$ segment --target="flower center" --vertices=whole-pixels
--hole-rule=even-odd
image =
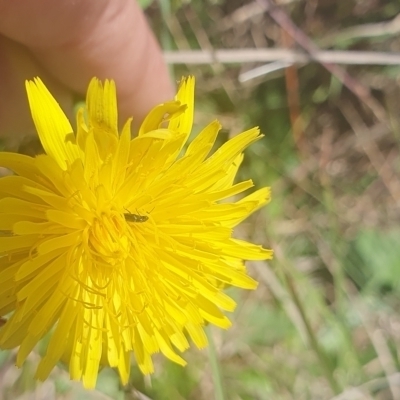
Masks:
[[[118,265],[126,259],[130,251],[130,241],[126,235],[125,226],[125,222],[122,217],[115,213],[111,214],[103,213],[100,218],[95,219],[89,231],[89,247],[93,257],[98,263],[113,266]]]

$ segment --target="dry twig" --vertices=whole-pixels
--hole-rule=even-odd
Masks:
[[[323,51],[321,50],[314,52],[312,56],[298,50],[285,49],[281,48],[247,49],[239,49],[182,50],[176,51],[164,51],[164,57],[167,63],[172,64],[180,64],[197,65],[214,63],[229,64],[238,64],[260,62],[273,62],[278,61],[283,63],[296,64],[305,64],[313,62],[343,64],[344,65],[400,65],[400,54],[396,53],[365,51]]]

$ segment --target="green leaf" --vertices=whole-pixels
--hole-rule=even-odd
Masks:
[[[400,233],[399,229],[393,229],[386,232],[380,232],[372,230],[364,231],[360,232],[356,240],[356,247],[365,265],[371,274],[369,288],[373,290],[393,290],[400,291],[400,248],[399,243]]]

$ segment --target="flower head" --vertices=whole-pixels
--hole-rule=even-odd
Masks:
[[[269,201],[269,187],[259,190],[236,202],[225,200],[254,186],[250,180],[234,184],[234,179],[243,157],[243,149],[260,138],[258,129],[252,129],[236,136],[209,156],[220,127],[216,121],[207,126],[184,150],[193,123],[194,79],[190,77],[182,82],[175,100],[155,107],[144,121],[136,138],[131,139],[130,119],[119,134],[117,124],[116,88],[113,81],[92,80],[88,88],[86,108],[78,111],[76,134],[59,106],[40,79],[26,83],[32,116],[46,154],[34,158],[18,154],[0,152],[0,165],[10,169],[16,174],[0,178],[0,316],[10,316],[0,330],[0,349],[18,348],[17,365],[21,365],[40,339],[50,331],[47,349],[37,368],[36,377],[45,380],[59,359],[68,363],[71,379],[82,380],[86,388],[94,387],[100,364],[117,368],[123,383],[128,382],[131,352],[135,355],[139,368],[146,374],[153,372],[152,354],[160,351],[168,358],[181,365],[186,363],[177,352],[189,348],[188,337],[200,348],[208,345],[203,327],[208,322],[225,329],[231,324],[221,310],[233,311],[236,303],[222,291],[225,284],[253,290],[257,283],[246,274],[243,260],[271,259],[272,251],[232,237],[232,229],[249,215]]]

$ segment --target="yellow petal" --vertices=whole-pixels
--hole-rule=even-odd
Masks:
[[[42,144],[47,154],[54,158],[54,159],[63,170],[66,170],[68,163],[72,163],[80,155],[77,148],[68,137],[74,132],[67,118],[56,101],[43,83],[38,77],[33,81],[26,81],[26,88],[31,111],[34,122]]]
[[[0,166],[7,168],[11,170],[17,174],[27,177],[33,177],[35,180],[35,174],[36,170],[34,166],[34,159],[25,155],[19,154],[0,151]]]
[[[174,118],[172,118],[168,125],[168,129],[175,132],[185,135],[185,142],[188,137],[191,131],[193,123],[194,113],[194,90],[195,80],[193,76],[187,78],[182,80],[179,86],[178,91],[176,98],[180,103],[181,105],[185,105],[186,107],[185,111],[180,115]]]
[[[118,125],[116,90],[114,81],[106,80],[105,79],[104,84],[97,78],[93,78],[90,82],[87,93],[86,101],[89,120],[89,124],[101,134],[108,133],[118,137]]]

